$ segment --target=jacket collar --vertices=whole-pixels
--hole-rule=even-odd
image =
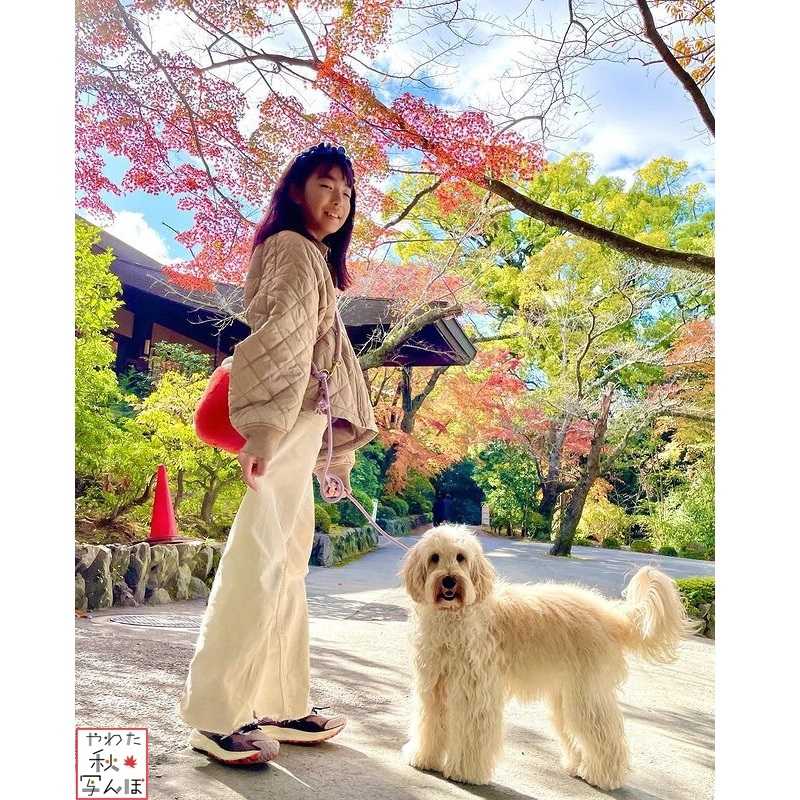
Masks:
[[[323,243],[315,239],[309,238],[312,243],[321,253],[327,264],[328,259],[328,255],[330,251],[329,247]]]

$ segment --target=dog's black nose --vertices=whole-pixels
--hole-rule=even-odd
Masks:
[[[442,586],[446,589],[453,589],[456,585],[456,581],[454,577],[447,575],[442,580]]]

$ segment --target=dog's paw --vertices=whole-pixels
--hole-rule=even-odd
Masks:
[[[406,744],[402,749],[402,753],[403,757],[410,766],[422,770],[441,772],[444,763],[444,759],[442,755],[431,752],[426,752],[421,749],[417,743],[412,741]]]
[[[605,791],[612,791],[620,788],[624,783],[625,775],[618,772],[612,771],[605,769],[590,769],[582,765],[574,776],[599,789]]]
[[[446,779],[461,783],[477,785],[485,785],[490,783],[492,779],[492,770],[478,769],[468,769],[462,766],[450,764],[446,764],[442,770],[442,774]]]
[[[580,755],[566,755],[561,758],[561,765],[566,774],[572,777],[578,777],[578,772],[580,764]]]

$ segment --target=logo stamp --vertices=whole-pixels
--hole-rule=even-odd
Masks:
[[[148,728],[76,728],[76,800],[84,798],[127,800],[148,800],[147,764]]]

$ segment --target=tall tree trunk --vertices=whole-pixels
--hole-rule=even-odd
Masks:
[[[550,551],[550,555],[561,556],[570,555],[575,533],[589,492],[600,471],[600,458],[607,428],[611,400],[614,389],[613,384],[608,384],[600,398],[600,411],[594,430],[589,453],[581,475],[572,493],[560,523],[558,536]]]
[[[184,473],[183,469],[179,468],[177,471],[176,482],[176,489],[175,496],[173,500],[173,511],[177,516],[180,504],[185,494]]]
[[[403,414],[400,427],[403,432],[410,435],[414,429],[416,414],[424,401],[433,390],[440,376],[447,370],[447,366],[436,367],[422,391],[417,395],[412,397],[411,376],[412,376],[411,367],[403,366],[401,370],[401,394]]]
[[[548,437],[548,459],[547,472],[542,481],[542,497],[539,505],[538,512],[544,518],[550,531],[553,518],[560,494],[567,488],[562,481],[561,466],[562,455],[567,433],[572,420],[571,415],[566,415],[562,421],[560,429],[556,428],[556,421],[551,422]]]
[[[214,476],[205,491],[202,500],[200,516],[202,521],[209,526],[212,522],[212,517],[213,509],[223,484]]]
[[[549,480],[542,484],[542,497],[539,506],[538,511],[549,525],[552,525],[553,518],[559,497],[561,493],[560,485],[558,481],[551,481]]]

